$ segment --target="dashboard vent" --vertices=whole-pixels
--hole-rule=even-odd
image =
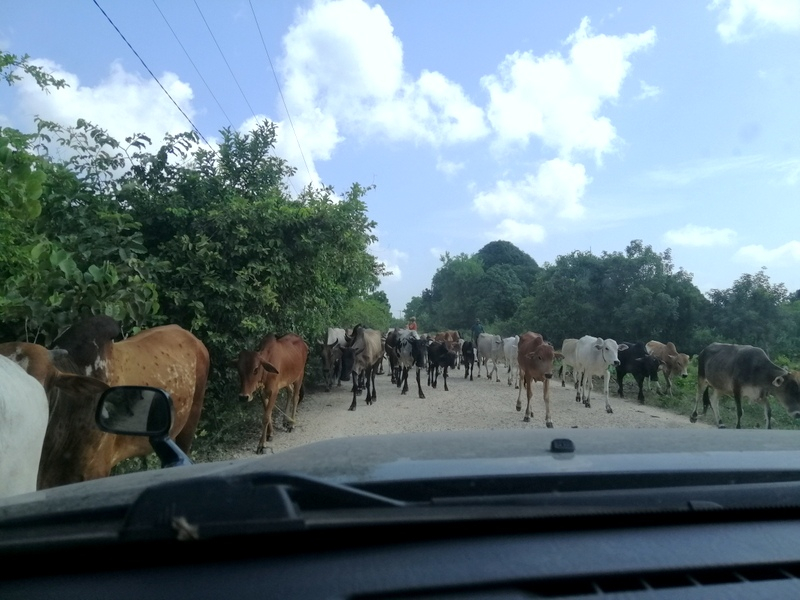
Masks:
[[[631,593],[641,592],[650,596],[654,591],[678,588],[695,588],[717,585],[800,579],[800,562],[786,565],[772,566],[749,566],[737,568],[704,569],[676,572],[661,572],[621,576],[599,576],[583,578],[553,579],[511,583],[492,586],[420,591],[416,593],[403,593],[375,596],[358,596],[359,600],[372,599],[421,600],[425,599],[448,600],[462,600],[468,598],[494,598],[498,599],[595,597],[600,598],[608,594]]]

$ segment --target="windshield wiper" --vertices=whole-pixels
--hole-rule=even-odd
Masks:
[[[130,507],[119,537],[126,540],[174,539],[185,540],[222,536],[306,529],[303,511],[396,507],[407,506],[404,502],[344,485],[327,482],[307,476],[276,472],[263,474],[226,477],[215,475],[155,485],[143,491]]]

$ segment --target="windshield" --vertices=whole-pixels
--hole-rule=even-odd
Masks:
[[[367,435],[439,431],[569,429],[795,429],[800,403],[800,240],[797,231],[800,154],[799,3],[717,0],[707,3],[609,2],[371,2],[360,0],[237,2],[66,3],[35,0],[2,12],[0,44],[0,352],[21,368],[0,362],[5,402],[22,416],[2,420],[0,458],[11,495],[160,467],[148,439],[106,434],[94,425],[96,400],[106,386],[141,385],[165,389],[173,402],[172,440],[196,462],[269,458],[316,441]],[[24,471],[14,462],[42,446],[40,461]]]

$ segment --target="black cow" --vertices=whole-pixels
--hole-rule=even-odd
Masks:
[[[389,360],[391,383],[399,385],[401,370],[399,363],[398,350],[399,332],[397,328],[395,328],[387,334],[384,344],[385,353]]]
[[[471,381],[473,380],[473,369],[475,358],[474,344],[470,341],[465,341],[462,346],[462,361],[465,366],[464,379],[468,376]]]
[[[771,429],[771,409],[767,395],[774,394],[785,407],[788,413],[795,418],[800,417],[800,372],[791,372],[773,363],[761,348],[745,345],[714,343],[705,348],[698,356],[698,371],[696,405],[689,419],[692,423],[696,422],[701,393],[704,400],[703,415],[710,404],[719,428],[724,428],[719,415],[718,403],[720,394],[733,395],[736,404],[737,416],[736,429],[741,428],[742,406],[741,401],[742,395],[764,405],[766,427]],[[709,402],[709,386],[712,390]]]
[[[616,367],[616,375],[618,386],[618,394],[620,398],[624,397],[623,392],[623,379],[628,372],[633,375],[639,389],[637,398],[640,403],[644,403],[643,385],[646,377],[653,382],[658,382],[658,373],[661,362],[658,358],[648,353],[644,343],[638,342],[634,343],[622,342],[627,348],[618,352],[619,366]]]
[[[437,386],[439,368],[443,368],[444,390],[449,391],[447,384],[448,372],[448,368],[455,368],[457,358],[457,354],[453,351],[448,349],[446,343],[442,342],[432,342],[428,347],[428,385],[435,389]]]

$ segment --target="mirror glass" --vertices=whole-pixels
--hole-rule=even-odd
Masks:
[[[172,402],[167,393],[161,389],[141,386],[119,386],[110,388],[103,393],[99,401],[96,416],[97,426],[104,431],[121,434],[154,436],[167,435],[172,425]]]

